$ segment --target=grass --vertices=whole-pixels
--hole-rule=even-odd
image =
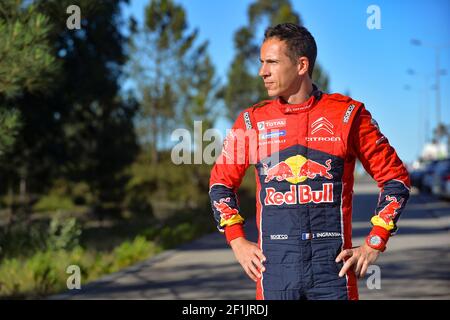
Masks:
[[[0,298],[7,299],[28,299],[43,298],[67,289],[66,281],[71,274],[65,273],[69,265],[76,265],[80,267],[82,279],[82,283],[87,283],[108,274],[115,272],[151,257],[167,249],[172,248],[196,238],[203,234],[214,231],[214,225],[209,212],[200,213],[195,211],[186,211],[174,215],[162,221],[154,221],[147,219],[124,221],[105,221],[96,225],[91,222],[91,227],[81,228],[74,218],[54,218],[43,228],[43,223],[39,227],[28,229],[24,228],[15,230],[10,234],[4,235],[2,243],[8,242],[18,244],[4,250],[0,264]]]
[[[217,232],[208,201],[195,200],[199,209],[178,207],[174,201],[167,209],[167,214],[163,214],[165,205],[157,202],[155,206],[158,215],[151,217],[143,215],[122,219],[98,221],[94,219],[87,206],[76,205],[63,197],[49,197],[44,198],[36,204],[35,211],[28,223],[19,223],[8,229],[0,227],[0,299],[30,299],[41,298],[58,293],[67,289],[67,281],[70,276],[66,271],[71,264],[81,267],[82,285],[151,257],[167,249],[176,247],[207,233]],[[248,219],[254,214],[254,191],[241,193],[241,210]],[[253,172],[249,172],[243,181],[243,185],[254,186]],[[63,214],[54,216],[53,208],[57,208]],[[60,210],[63,206],[67,211]]]

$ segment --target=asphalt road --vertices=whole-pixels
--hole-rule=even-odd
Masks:
[[[82,284],[81,290],[72,290],[49,299],[210,299],[216,300],[235,299],[255,299],[255,287],[253,281],[249,280],[229,249],[220,233],[214,233],[174,250],[168,251],[136,265],[88,284]],[[380,269],[380,288],[369,289],[367,283],[374,284],[368,277],[359,281],[360,299],[450,299],[450,202],[440,201],[429,196],[413,194],[399,224],[400,228],[396,236],[391,238],[386,252],[382,254],[376,263]],[[377,201],[377,190],[373,183],[355,185],[353,224],[353,245],[360,245],[370,228],[369,221]],[[248,223],[247,234],[255,240],[256,232],[254,223]]]

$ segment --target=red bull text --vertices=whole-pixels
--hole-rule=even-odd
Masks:
[[[282,192],[277,192],[275,188],[266,188],[266,196],[264,201],[265,205],[281,205],[286,204],[290,205],[295,204],[320,203],[333,203],[333,183],[326,183],[322,185],[322,190],[317,190],[313,191],[309,185],[291,185],[290,191]]]

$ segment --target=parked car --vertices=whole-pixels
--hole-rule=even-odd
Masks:
[[[421,178],[420,189],[419,187],[420,192],[429,193],[431,194],[434,181],[433,179],[434,175],[434,171],[439,160],[433,160],[426,164],[421,175],[422,179]]]
[[[424,173],[424,169],[423,167],[421,168],[408,171],[410,172],[410,177],[411,185],[416,188],[420,190],[422,189],[422,182]]]
[[[444,159],[437,162],[434,168],[432,182],[432,193],[440,197],[450,196],[447,186],[450,181],[450,159]]]
[[[447,178],[447,180],[445,184],[445,189],[443,195],[444,198],[449,199],[450,199],[450,175],[448,175]]]

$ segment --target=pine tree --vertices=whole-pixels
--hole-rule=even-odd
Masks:
[[[268,99],[266,91],[260,78],[257,74],[259,65],[259,54],[260,40],[266,27],[288,22],[295,23],[299,25],[303,24],[299,15],[293,9],[290,0],[257,0],[248,7],[248,25],[243,27],[236,31],[234,39],[234,45],[236,49],[236,53],[228,73],[228,82],[224,89],[224,98],[228,111],[228,118],[233,121],[241,110],[261,100]],[[327,91],[329,82],[328,77],[320,65],[316,61],[313,77],[313,82],[317,84],[322,91]]]
[[[132,51],[132,60],[129,66],[131,78],[136,82],[136,92],[140,105],[140,110],[138,116],[138,133],[142,145],[150,150],[152,160],[154,164],[159,162],[158,151],[168,146],[162,144],[170,134],[171,130],[180,125],[192,129],[194,120],[202,120],[205,127],[211,127],[214,120],[213,106],[215,102],[217,85],[214,67],[207,52],[208,46],[207,42],[196,45],[198,31],[189,29],[184,8],[171,0],[152,0],[145,10],[145,22],[142,28],[136,26],[131,45]]]
[[[48,17],[40,12],[35,4],[26,4],[25,1],[3,0],[0,4],[0,130],[0,156],[12,148],[16,137],[21,126],[21,120],[20,111],[14,107],[13,100],[21,96],[26,92],[38,93],[50,90],[55,77],[60,68],[48,38],[49,33],[52,27]]]

